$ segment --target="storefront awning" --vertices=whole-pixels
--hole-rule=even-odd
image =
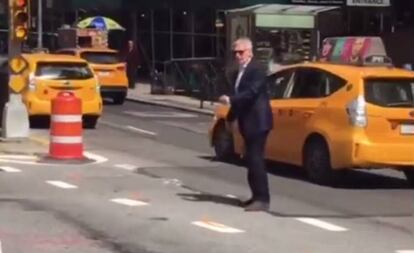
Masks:
[[[71,7],[74,9],[82,8],[85,9],[107,9],[111,10],[116,9],[120,9],[122,6],[123,1],[121,0],[71,0]]]
[[[264,28],[269,27],[273,28],[276,27],[310,29],[315,27],[315,16],[320,13],[337,9],[341,7],[333,6],[326,6],[304,5],[295,5],[273,4],[260,4],[256,5],[237,9],[229,10],[230,13],[235,13],[239,12],[255,14],[256,20],[256,27],[262,27]]]

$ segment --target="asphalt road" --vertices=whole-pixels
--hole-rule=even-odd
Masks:
[[[0,223],[0,252],[117,252],[121,253],[172,252],[295,252],[342,252],[409,253],[414,252],[414,191],[408,187],[402,174],[389,170],[371,172],[365,171],[350,173],[341,185],[335,188],[319,186],[308,182],[300,169],[278,164],[269,164],[272,204],[269,213],[246,213],[239,207],[237,198],[244,199],[249,197],[244,168],[236,164],[228,164],[212,161],[212,151],[208,144],[206,132],[211,120],[208,116],[127,102],[124,106],[107,105],[102,119],[96,130],[89,130],[84,133],[86,151],[99,156],[98,162],[84,165],[25,163],[29,158],[17,157],[4,161],[0,155]],[[47,141],[47,130],[33,130],[33,134]]]

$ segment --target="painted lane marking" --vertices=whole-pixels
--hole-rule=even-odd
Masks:
[[[414,250],[397,250],[396,253],[414,253]]]
[[[60,188],[67,189],[77,189],[78,187],[74,185],[69,184],[65,182],[59,181],[45,181],[49,184]]]
[[[20,170],[12,167],[6,166],[2,166],[1,168],[0,166],[0,170],[1,170],[5,172],[12,173],[18,173],[22,171]]]
[[[36,165],[40,159],[40,157],[32,156],[27,156],[9,155],[0,155],[0,162],[10,163],[21,164],[32,165]]]
[[[336,232],[343,232],[348,230],[348,229],[320,220],[312,218],[296,218],[296,220],[297,220],[304,223],[318,227],[329,231]]]
[[[157,136],[157,133],[156,133],[142,129],[137,128],[132,126],[124,126],[113,123],[106,121],[103,120],[99,122],[101,123],[99,124],[104,125],[120,130],[125,130],[132,131],[138,133],[144,134],[148,136],[155,137]]]
[[[210,221],[196,221],[192,222],[193,225],[208,229],[216,232],[225,233],[244,233],[245,231],[235,228],[230,227],[225,225]]]
[[[127,125],[129,126],[126,126],[127,129],[137,132],[144,134],[150,135],[153,136],[157,136],[157,133],[153,132],[138,128],[131,126]]]
[[[84,156],[92,160],[95,160],[95,164],[98,163],[103,163],[108,161],[108,158],[102,156],[89,152],[86,151],[82,154],[84,154]]]
[[[124,205],[133,207],[140,206],[145,206],[149,205],[148,203],[140,201],[130,199],[122,198],[117,198],[115,199],[111,199],[111,203],[112,202]]]
[[[92,160],[95,160],[95,163],[103,163],[107,161],[108,161],[108,159],[102,156],[89,152],[86,151],[82,154],[84,154],[84,156]],[[45,146],[49,146],[50,145],[50,141],[44,138],[37,136],[31,136],[30,139],[40,144]],[[35,159],[39,159],[38,157],[34,157]]]
[[[27,161],[38,159],[38,157],[37,156],[27,155],[1,155],[0,157],[3,159],[12,159],[25,160],[29,160]]]
[[[206,123],[199,123],[197,124],[191,123],[191,125],[190,125],[183,123],[174,122],[164,121],[157,121],[157,123],[158,123],[169,126],[175,127],[182,130],[187,131],[198,134],[203,134],[203,135],[208,133],[208,127],[204,127],[206,126]],[[199,129],[201,128],[196,126],[198,125],[204,128],[203,129]]]
[[[2,253],[2,244],[0,240],[0,253]]]
[[[129,171],[133,171],[137,169],[137,166],[128,164],[118,164],[114,166],[117,168],[124,169]]]
[[[199,116],[195,114],[184,113],[170,112],[145,112],[129,111],[125,111],[122,113],[129,115],[140,117],[149,118],[195,118]]]

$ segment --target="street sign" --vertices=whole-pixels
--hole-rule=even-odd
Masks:
[[[9,65],[11,72],[16,75],[21,73],[25,70],[26,70],[29,64],[28,63],[23,57],[19,55],[10,60]]]
[[[12,74],[10,77],[9,86],[10,88],[13,92],[18,93],[22,92],[26,85],[26,81],[23,75],[17,75]]]

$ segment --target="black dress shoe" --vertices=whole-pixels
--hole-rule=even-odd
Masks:
[[[241,201],[240,204],[241,207],[246,207],[253,203],[254,201],[254,199],[252,198],[249,199],[245,201]]]
[[[253,201],[251,204],[246,206],[245,209],[246,212],[265,211],[268,211],[269,209],[269,203],[261,201]]]

